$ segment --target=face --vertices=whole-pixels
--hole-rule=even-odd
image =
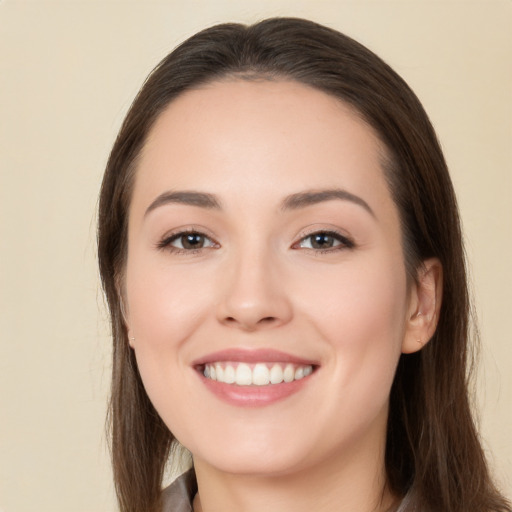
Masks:
[[[406,333],[411,304],[402,252],[398,212],[389,194],[381,164],[384,151],[375,134],[348,106],[321,92],[293,82],[225,81],[187,92],[171,103],[153,127],[138,165],[129,215],[128,252],[125,279],[126,321],[145,388],[155,407],[176,438],[193,453],[196,465],[202,463],[223,471],[250,474],[285,474],[321,464],[371,457],[383,452],[390,387]]]

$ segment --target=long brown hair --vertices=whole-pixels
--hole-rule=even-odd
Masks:
[[[164,468],[175,439],[156,413],[144,389],[133,352],[129,347],[120,296],[127,249],[127,219],[137,159],[154,122],[170,102],[184,91],[229,76],[244,79],[290,79],[311,86],[350,104],[377,133],[389,151],[385,169],[391,193],[400,213],[405,261],[409,276],[412,280],[424,259],[438,257],[443,267],[443,302],[436,334],[419,353],[401,356],[391,393],[386,452],[386,467],[390,490],[404,498],[399,511],[464,512],[496,512],[508,510],[507,502],[493,486],[475,427],[468,396],[468,383],[473,353],[469,345],[470,311],[463,246],[456,200],[443,155],[430,122],[418,99],[403,80],[376,55],[350,38],[326,27],[301,19],[277,18],[263,21],[254,25],[222,24],[200,32],[183,43],[160,63],[148,78],[131,107],[112,150],[103,179],[99,207],[98,250],[101,276],[110,311],[114,346],[113,373],[110,408],[111,448],[117,494],[122,512],[153,512],[158,510]]]

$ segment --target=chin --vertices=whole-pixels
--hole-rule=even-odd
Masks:
[[[223,473],[259,477],[277,477],[299,472],[305,468],[303,465],[304,459],[299,459],[296,452],[295,456],[288,456],[288,454],[278,453],[267,454],[259,450],[258,453],[245,453],[241,454],[238,451],[231,456],[212,456],[203,459],[198,456],[193,456],[195,465],[204,461],[207,465],[214,467]]]

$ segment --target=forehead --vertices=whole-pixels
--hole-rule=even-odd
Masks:
[[[152,127],[141,155],[136,177],[134,201],[138,201],[142,196],[149,201],[164,190],[205,188],[212,193],[222,195],[233,192],[253,198],[260,194],[266,198],[294,193],[306,188],[323,188],[344,187],[355,193],[373,194],[377,202],[383,194],[389,196],[381,165],[385,155],[383,146],[371,127],[365,123],[351,107],[339,100],[318,90],[295,82],[262,80],[258,81],[226,80],[211,83],[200,88],[188,91],[169,104]]]

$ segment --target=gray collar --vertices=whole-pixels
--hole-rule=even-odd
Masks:
[[[193,512],[192,503],[194,497],[197,492],[197,484],[194,470],[190,469],[175,480],[173,483],[163,490],[162,495],[162,499],[163,505],[162,512]]]

